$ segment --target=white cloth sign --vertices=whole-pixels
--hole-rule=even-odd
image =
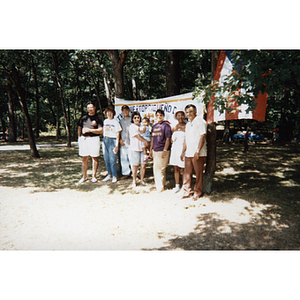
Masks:
[[[115,118],[119,119],[120,121],[123,117],[121,110],[122,105],[127,105],[131,112],[139,111],[143,119],[144,115],[145,116],[150,118],[150,122],[153,124],[156,122],[155,117],[155,113],[158,108],[164,110],[165,116],[165,120],[167,120],[171,123],[172,127],[178,123],[174,118],[176,111],[180,110],[184,110],[185,106],[189,104],[194,104],[197,108],[197,115],[203,117],[203,103],[200,98],[195,99],[192,92],[189,93],[183,94],[164,98],[158,99],[141,100],[137,101],[133,100],[127,100],[115,98],[115,108],[116,114]]]

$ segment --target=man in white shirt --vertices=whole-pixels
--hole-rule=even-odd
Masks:
[[[191,191],[193,170],[195,170],[196,176],[196,182],[194,186],[194,193],[193,198],[195,201],[202,196],[203,186],[203,175],[204,165],[206,158],[207,154],[206,143],[206,122],[199,116],[197,116],[197,109],[195,105],[190,104],[185,107],[186,115],[190,122],[187,123],[186,128],[186,135],[184,145],[181,156],[182,162],[185,153],[185,166],[183,180],[183,191],[182,198],[187,198],[192,195]]]

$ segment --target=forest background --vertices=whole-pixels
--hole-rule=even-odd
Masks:
[[[55,1],[44,6],[33,1],[17,2],[3,4],[3,12],[12,12],[14,14],[3,13],[1,20],[2,35],[0,49],[175,49],[179,48],[192,49],[299,49],[292,29],[297,27],[297,12],[292,2],[273,3],[271,8],[268,3],[255,3],[243,5],[235,3],[214,3],[197,5],[187,2],[177,10],[170,11],[169,5],[155,1],[146,7],[133,1],[106,3],[101,3],[100,7],[88,1],[82,6]],[[288,297],[297,294],[293,269],[298,269],[296,260],[290,261],[287,257],[268,252],[261,259],[262,253],[246,256],[239,252],[216,255],[208,253],[181,255],[164,255],[163,261],[155,253],[155,260],[149,258],[149,253],[133,253],[128,261],[126,253],[114,255],[110,254],[101,259],[98,254],[89,252],[89,256],[77,253],[54,253],[50,256],[40,252],[31,253],[28,261],[28,253],[20,252],[7,260],[8,256],[2,256],[4,264],[2,281],[7,288],[3,288],[5,293],[14,290],[17,284],[22,295],[31,294],[31,300],[47,290],[50,282],[61,289],[61,294],[76,297],[86,295],[93,296],[100,293],[98,279],[103,280],[107,286],[101,285],[102,292],[109,293],[113,297],[119,293],[120,297],[130,293],[134,299],[140,292],[139,286],[143,288],[152,299],[157,290],[155,286],[164,282],[165,289],[159,293],[163,298],[182,296],[188,297],[206,293],[212,298],[217,294],[225,298],[230,295],[231,299],[248,299],[258,294],[264,298],[271,295],[275,300],[284,295]],[[132,287],[132,277],[137,281],[137,285]],[[143,23],[142,29],[137,27],[138,22]],[[32,117],[34,122],[35,116],[33,103]],[[120,290],[116,292],[116,279]],[[234,18],[242,13],[244,18]],[[61,134],[66,129],[61,124]],[[154,288],[149,292],[149,282]],[[6,112],[7,99],[4,95]],[[137,279],[136,274],[144,274]],[[140,8],[133,12],[132,7]],[[56,22],[51,22],[50,15]]]

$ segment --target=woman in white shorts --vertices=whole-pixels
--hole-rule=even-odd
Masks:
[[[137,171],[140,164],[140,175],[141,183],[142,185],[146,185],[144,179],[146,167],[146,161],[144,161],[144,155],[142,145],[142,143],[145,143],[145,145],[149,145],[149,142],[144,139],[140,134],[138,130],[140,126],[141,118],[140,113],[136,111],[132,113],[131,119],[131,123],[132,123],[129,128],[130,140],[130,153],[131,157],[130,158],[132,170],[133,179],[133,183],[132,187],[134,188],[136,187],[137,179]]]
[[[96,174],[98,167],[98,157],[100,153],[100,140],[99,136],[103,133],[103,121],[100,117],[96,112],[96,104],[92,101],[87,102],[87,109],[88,113],[84,115],[79,119],[78,124],[78,135],[79,155],[82,156],[82,170],[83,176],[78,183],[81,183],[88,180],[87,175],[89,157],[92,157],[92,182],[97,182]]]

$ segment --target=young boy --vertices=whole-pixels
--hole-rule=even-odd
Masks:
[[[172,134],[172,130],[169,122],[164,120],[165,113],[162,109],[158,109],[155,114],[157,122],[152,128],[152,140],[150,150],[150,158],[154,157],[153,158],[153,167],[154,179],[157,191],[161,192],[165,190],[166,180],[166,169],[169,161],[170,151],[171,146],[170,142]]]
[[[144,117],[142,120],[142,125],[138,130],[141,136],[146,140],[150,142],[151,140],[150,125],[150,121],[148,117]],[[143,160],[144,162],[148,160],[149,156],[148,158],[147,148],[150,152],[150,146],[148,147],[146,147],[144,143],[142,143],[142,147],[144,155],[145,156]]]

